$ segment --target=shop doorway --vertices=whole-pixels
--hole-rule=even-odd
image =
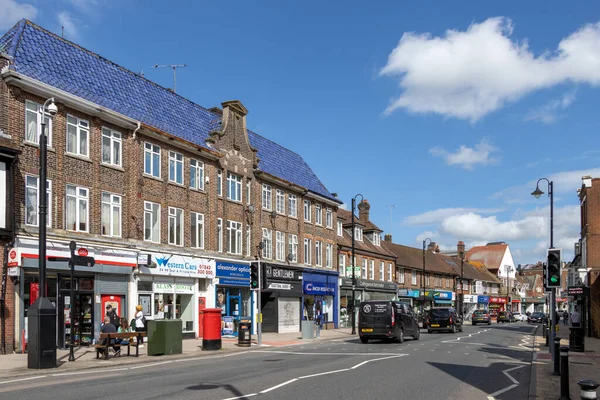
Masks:
[[[248,288],[234,287],[219,287],[217,291],[216,308],[220,308],[222,311],[223,325],[223,334],[236,335],[237,337],[238,328],[240,321],[248,321],[252,322],[252,318],[250,290]]]

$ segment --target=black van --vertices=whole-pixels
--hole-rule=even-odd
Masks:
[[[362,343],[366,343],[371,339],[394,339],[401,344],[406,336],[411,336],[417,341],[420,336],[420,330],[416,316],[411,306],[406,303],[394,301],[374,300],[361,302],[359,308],[359,318],[358,325],[359,337]]]

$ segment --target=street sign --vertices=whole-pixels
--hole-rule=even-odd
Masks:
[[[88,251],[87,249],[82,247],[83,248],[78,249],[77,254],[82,257],[87,257],[88,255]]]
[[[74,257],[74,261],[75,265],[93,267],[95,264],[95,258],[91,257],[77,255],[75,256]]]

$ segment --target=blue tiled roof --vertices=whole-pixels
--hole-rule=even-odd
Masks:
[[[201,147],[208,148],[205,142],[209,133],[219,125],[220,117],[200,106],[98,55],[59,37],[26,20],[22,20],[0,39],[0,48],[15,59],[10,69],[29,77],[109,109],[183,139]],[[253,132],[249,132],[249,138],[252,145],[257,148],[260,160],[259,169],[267,173],[305,188],[312,192],[337,201],[299,155]]]

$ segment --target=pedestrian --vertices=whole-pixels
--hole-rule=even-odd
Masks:
[[[117,328],[111,323],[110,318],[109,316],[105,316],[104,321],[100,328],[100,333],[117,333]],[[120,346],[117,346],[117,344],[114,339],[104,339],[102,345],[106,345],[108,343],[105,341],[109,340],[109,345],[111,344],[113,345],[113,349],[115,353],[115,356],[119,354],[120,354]]]
[[[567,310],[565,310],[563,314],[563,322],[566,327],[568,324],[569,314]]]
[[[574,310],[571,314],[571,326],[575,328],[576,328],[580,327],[581,319],[581,318],[580,314],[578,310],[578,306],[575,306]]]
[[[106,316],[109,317],[111,324],[118,328],[120,324],[120,319],[116,311],[112,306],[111,304],[107,304],[106,307]]]
[[[145,332],[146,330],[146,319],[144,316],[143,312],[143,308],[141,305],[137,305],[136,307],[135,322],[135,331],[138,332]],[[143,347],[143,343],[144,343],[143,337],[140,337],[140,339],[141,343],[139,347]]]

